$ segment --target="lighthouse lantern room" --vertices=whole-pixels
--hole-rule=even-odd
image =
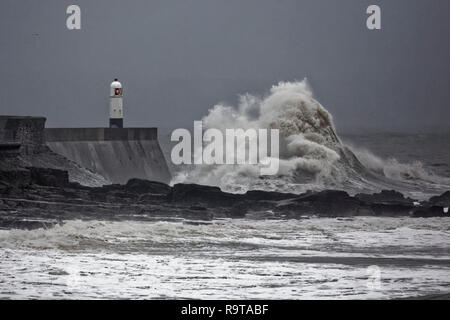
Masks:
[[[110,120],[109,122],[110,128],[123,128],[123,91],[122,84],[117,80],[119,79],[114,79],[110,86]]]

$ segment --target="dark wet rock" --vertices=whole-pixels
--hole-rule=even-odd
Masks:
[[[445,213],[442,206],[424,206],[415,209],[412,214],[413,217],[437,217],[450,216],[450,215]]]
[[[110,202],[114,202],[116,200],[133,200],[138,199],[138,195],[134,193],[132,193],[125,191],[120,190],[116,190],[108,193],[108,196],[110,200]]]
[[[8,189],[12,188],[11,187],[10,184],[6,183],[7,182],[0,181],[0,194],[2,194],[7,193]]]
[[[171,191],[171,187],[166,184],[159,182],[145,180],[139,179],[131,179],[125,185],[126,189],[132,192],[141,194],[145,193],[158,194],[169,194]]]
[[[34,183],[38,185],[48,186],[61,187],[66,187],[69,183],[69,179],[68,172],[63,170],[48,168],[42,168],[30,167],[29,170],[30,171],[31,183]]]
[[[413,216],[418,217],[426,217],[439,216],[450,217],[450,190],[440,195],[431,197],[428,201],[421,203],[423,204],[414,211]]]
[[[193,184],[175,184],[172,189],[171,200],[176,203],[182,203],[203,204],[211,206],[220,207],[229,207],[233,206],[236,202],[240,200],[241,195],[234,194],[223,192],[218,187],[208,186]]]
[[[147,203],[162,202],[166,202],[168,201],[168,197],[167,194],[153,193],[144,193],[146,194],[139,195],[138,200],[139,203]]]
[[[284,201],[278,204],[275,211],[278,212],[289,214],[290,217],[298,215],[336,216],[359,215],[363,213],[360,201],[350,196],[345,191],[325,190],[325,191],[310,193],[306,193],[295,198]]]
[[[450,207],[450,191],[448,191],[438,196],[431,197],[428,202],[431,205],[446,207]]]
[[[397,191],[393,190],[383,190],[379,193],[371,194],[358,194],[354,197],[361,201],[361,204],[372,212],[373,215],[378,216],[408,216],[413,214],[416,209],[414,204],[415,200],[409,198],[405,198],[404,195]]]
[[[245,199],[249,201],[276,201],[283,200],[299,196],[291,193],[284,193],[268,191],[254,190],[250,190],[245,193]]]
[[[375,216],[408,216],[413,215],[416,210],[416,206],[415,203],[419,203],[413,199],[405,198],[400,192],[393,190],[383,190],[379,193],[369,194],[358,194],[354,197],[361,201],[362,205],[369,208]]]
[[[32,182],[30,169],[28,170],[24,168],[25,169],[9,170],[0,170],[0,180],[4,186],[18,186],[27,185],[31,183]]]
[[[329,190],[318,192],[310,191],[300,195],[284,193],[259,191],[250,191],[244,194],[234,194],[223,192],[217,187],[192,184],[177,184],[171,187],[162,183],[137,179],[131,179],[126,185],[114,184],[98,187],[87,187],[68,181],[67,172],[55,169],[29,168],[14,170],[0,170],[0,228],[30,228],[51,226],[53,222],[72,219],[131,220],[148,220],[187,219],[203,221],[219,218],[286,219],[290,218],[301,219],[310,216],[330,217],[367,216],[389,216],[398,217],[402,216],[423,217],[445,216],[443,209],[450,197],[450,192],[445,193],[419,205],[396,191],[385,191],[375,194],[359,194],[354,197],[343,191]]]
[[[190,206],[189,209],[193,210],[202,211],[207,211],[207,208],[202,206],[198,206],[192,205],[194,206]]]
[[[325,201],[334,202],[339,202],[354,199],[354,198],[350,196],[347,192],[338,190],[325,190],[323,191],[315,192],[311,192],[305,193],[299,196],[296,196],[296,200],[300,202],[305,201],[309,202],[314,201],[312,202],[327,200]]]
[[[56,221],[50,221],[28,220],[24,219],[26,220],[0,220],[0,229],[21,229],[30,230],[42,228],[42,229],[46,229],[50,228],[54,226],[59,223]]]
[[[362,201],[370,203],[391,203],[401,204],[399,203],[407,204],[411,204],[415,201],[414,200],[409,198],[405,198],[404,195],[397,191],[393,190],[383,190],[379,193],[371,194],[358,194],[354,197]]]
[[[4,210],[9,209],[9,207],[6,202],[5,200],[1,200],[0,198],[0,210]]]

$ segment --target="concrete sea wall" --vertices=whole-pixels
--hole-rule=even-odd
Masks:
[[[125,183],[132,178],[137,178],[158,181],[166,183],[170,182],[171,176],[165,158],[158,142],[156,128],[45,128],[45,135],[46,144],[51,150],[102,176],[113,183]]]

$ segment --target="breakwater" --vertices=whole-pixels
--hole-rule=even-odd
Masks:
[[[168,183],[171,177],[163,154],[157,139],[157,128],[45,128],[45,140],[47,145],[52,151],[65,157],[92,171],[101,175],[113,183],[126,183],[129,179],[138,178]]]

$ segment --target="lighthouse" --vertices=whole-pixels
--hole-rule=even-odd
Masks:
[[[123,128],[123,91],[122,84],[117,80],[119,79],[114,79],[110,86],[110,118],[109,122],[110,128]]]

